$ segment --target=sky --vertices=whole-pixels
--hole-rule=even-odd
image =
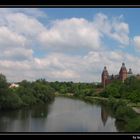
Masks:
[[[106,66],[110,75],[113,74],[118,74],[123,61],[125,64],[127,69],[131,68],[134,74],[140,74],[140,17],[139,19],[140,12],[140,8],[0,8],[0,53],[1,51],[0,60],[0,73],[4,74],[9,82],[19,82],[26,79],[26,80],[33,81],[40,78],[44,78],[48,81],[62,81],[85,82],[100,82],[102,70]]]

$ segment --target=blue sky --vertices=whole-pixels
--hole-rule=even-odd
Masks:
[[[125,62],[127,69],[132,68],[134,74],[140,73],[139,66],[140,68],[140,17],[139,19],[140,12],[140,8],[39,8],[41,9],[33,8],[6,8],[0,9],[0,50],[2,53],[0,57],[0,71],[7,76],[8,81],[20,81],[24,79],[33,80],[40,78],[45,78],[49,81],[64,81],[87,82],[93,82],[100,81],[103,68],[106,65],[110,74],[118,74],[122,62]]]
[[[109,18],[118,17],[122,15],[123,16],[122,20],[129,24],[130,33],[129,36],[132,37],[139,34],[140,33],[140,29],[138,29],[140,25],[140,21],[138,15],[140,15],[140,8],[43,8],[41,9],[45,14],[46,12],[48,20],[47,21],[42,19],[41,22],[47,25],[49,20],[63,19],[76,17],[77,18],[84,18],[90,21],[92,21],[94,17],[97,13],[101,13],[106,14]],[[128,52],[128,53],[132,53],[139,56],[140,54],[136,52],[138,51],[132,48],[134,47],[131,45],[130,44],[129,48],[122,48],[122,50]],[[116,42],[109,40],[104,39],[107,41],[108,47],[110,46],[110,49],[114,49],[114,45],[117,45]]]
[[[133,27],[138,27],[140,24],[140,20],[138,20],[138,15],[140,15],[140,8],[41,8],[41,10],[45,12],[48,16],[48,19],[52,20],[59,19],[70,18],[74,17],[81,18],[81,17],[86,19],[88,20],[92,20],[95,14],[99,13],[103,13],[109,16],[110,17],[118,16],[123,15],[126,22],[129,22],[129,27],[133,29],[132,34],[133,36],[135,33],[139,33],[137,29]]]

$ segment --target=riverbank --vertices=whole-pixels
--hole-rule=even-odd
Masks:
[[[98,97],[88,96],[82,97],[78,96],[80,97],[75,97],[74,94],[70,93],[65,94],[61,94],[57,92],[56,94],[55,92],[55,96],[61,96],[65,97],[78,99],[83,100],[87,102],[93,103],[97,102],[96,103],[98,102],[96,101],[103,102],[109,103],[111,99],[109,98],[102,97]],[[121,101],[126,103],[128,107],[131,107],[136,113],[140,114],[140,103],[134,103],[129,101],[131,100],[121,99]],[[116,102],[120,101],[120,99],[113,98],[113,100],[117,101]]]
[[[12,111],[1,111],[0,114],[0,131],[5,132],[48,132],[53,133],[51,132],[67,133],[71,132],[72,133],[76,132],[80,133],[93,132],[118,132],[119,130],[116,125],[115,122],[115,118],[112,117],[108,112],[108,110],[101,105],[94,105],[84,102],[80,100],[63,97],[56,97],[54,101],[50,104],[46,105],[34,106],[30,109],[24,109]],[[102,114],[107,115],[105,120],[103,120]]]
[[[73,96],[75,95],[71,93],[65,94],[61,94],[57,92],[56,94],[55,92],[55,96],[59,96],[62,97],[60,96],[64,97],[73,98],[82,100],[87,101],[91,103],[93,103],[98,100],[99,101],[107,102],[110,101],[106,98],[102,97],[98,97],[84,96]]]

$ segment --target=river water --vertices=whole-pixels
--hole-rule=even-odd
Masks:
[[[65,97],[55,97],[55,99],[51,104],[47,105],[39,105],[29,109],[25,109],[13,111],[0,111],[0,132],[116,132],[118,131],[115,124],[115,118],[112,118],[109,114],[108,110],[103,106],[102,105],[90,104],[80,100],[67,98]]]

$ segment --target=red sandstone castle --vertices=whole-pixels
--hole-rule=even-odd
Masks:
[[[124,63],[122,63],[122,65],[118,75],[109,75],[108,71],[107,70],[106,66],[105,66],[101,76],[101,81],[104,88],[107,84],[108,84],[112,82],[112,81],[117,79],[122,81],[123,83],[124,81],[127,77],[128,77],[132,75],[132,71],[133,70],[129,69],[128,73]]]

